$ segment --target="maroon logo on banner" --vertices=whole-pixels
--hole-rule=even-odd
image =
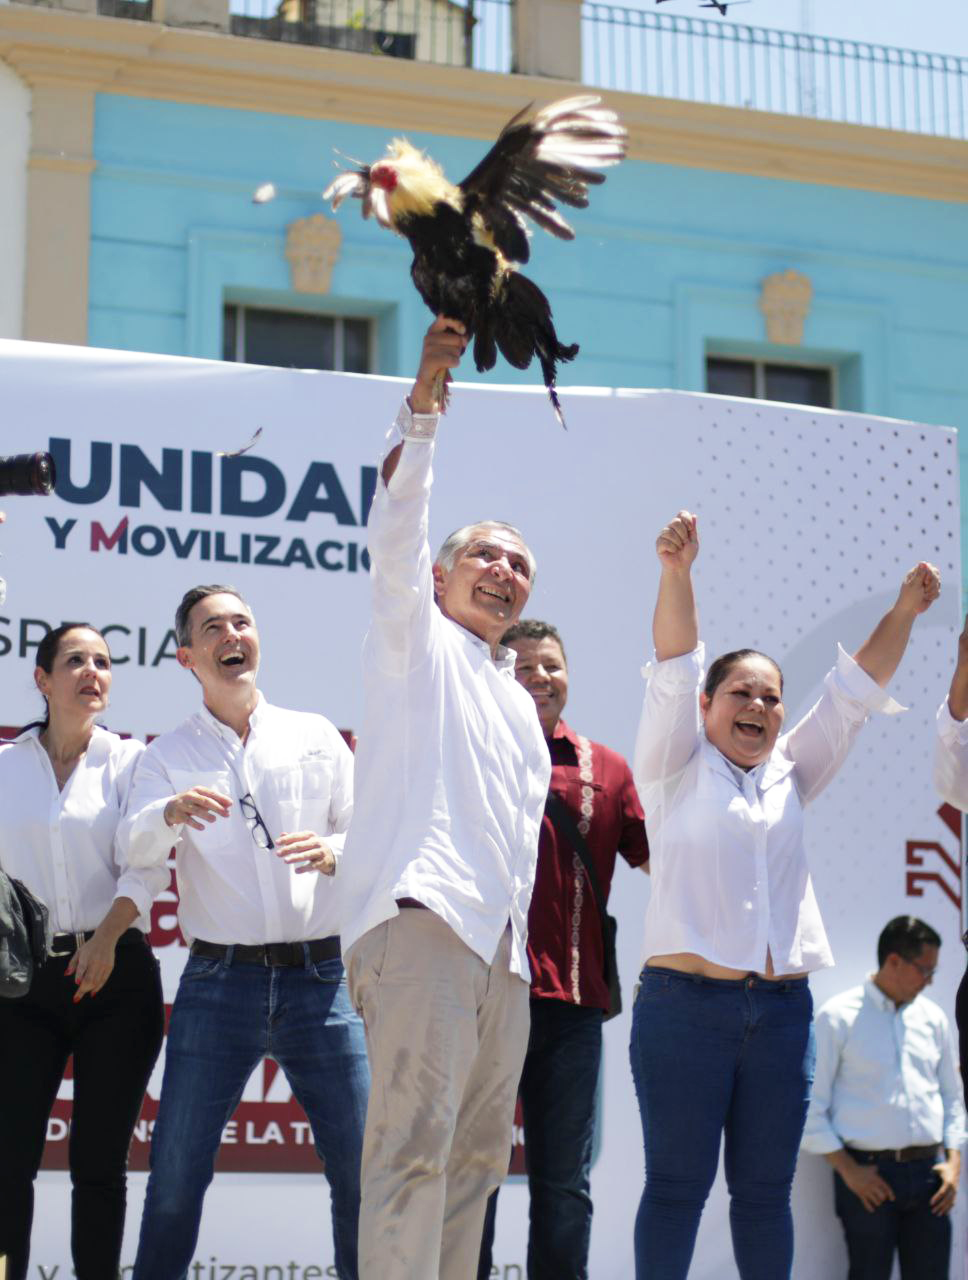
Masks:
[[[953,838],[952,852],[937,840],[908,840],[905,845],[906,873],[906,894],[910,897],[924,897],[926,886],[935,885],[961,912],[962,898],[962,814],[946,802],[936,811]]]

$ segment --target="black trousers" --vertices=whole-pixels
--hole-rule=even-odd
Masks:
[[[162,1043],[163,1003],[158,965],[146,941],[125,941],[117,946],[115,967],[103,989],[74,1005],[75,982],[65,975],[69,957],[51,958],[35,975],[30,992],[24,998],[0,1000],[0,1256],[7,1254],[7,1280],[24,1280],[27,1274],[34,1197],[33,1184],[43,1153],[47,1124],[69,1056],[73,1054],[74,1102],[69,1144],[69,1161],[72,1184],[72,1253],[76,1280],[112,1280],[118,1273],[124,1225],[128,1150],[149,1077]]]
[[[959,1041],[961,1072],[966,1105],[968,1105],[968,970],[967,968],[958,989],[956,997],[956,1019]]]

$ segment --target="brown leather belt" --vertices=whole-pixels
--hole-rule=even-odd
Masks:
[[[903,1163],[922,1160],[937,1159],[940,1143],[921,1146],[911,1146],[900,1149],[888,1149],[873,1151],[861,1150],[847,1146],[847,1150],[852,1157],[862,1163],[874,1163],[880,1161],[890,1161],[898,1163]]]
[[[230,944],[218,944],[196,939],[191,946],[191,955],[224,960],[231,951],[231,963],[259,964],[276,967],[305,967],[307,947],[310,962],[316,963],[341,957],[340,937],[335,936],[303,942],[274,943],[258,945]]]

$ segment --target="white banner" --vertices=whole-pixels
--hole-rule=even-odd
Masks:
[[[433,540],[476,518],[502,518],[522,527],[538,558],[538,580],[528,613],[556,623],[568,649],[571,683],[568,719],[584,734],[631,753],[657,577],[654,535],[681,506],[699,512],[702,549],[696,572],[704,638],[712,653],[750,644],[775,656],[786,672],[788,718],[796,718],[815,697],[839,639],[854,649],[893,599],[903,573],[921,557],[940,564],[945,584],[940,602],[918,624],[894,690],[910,712],[870,723],[841,775],[810,812],[808,836],[816,887],[839,966],[813,980],[816,1001],[857,983],[875,965],[876,936],[889,917],[909,910],[934,924],[945,941],[932,995],[950,1012],[964,965],[960,934],[961,862],[957,819],[940,811],[930,780],[934,713],[950,678],[960,621],[959,496],[955,432],[855,415],[681,393],[574,390],[562,395],[569,431],[560,431],[541,391],[459,385],[439,436],[432,515]],[[381,441],[404,387],[398,380],[267,369],[116,352],[0,342],[5,405],[4,453],[50,448],[59,460],[59,491],[52,498],[8,498],[0,542],[9,595],[0,620],[0,723],[16,727],[40,711],[32,680],[34,649],[46,626],[83,618],[105,630],[116,660],[109,727],[141,736],[163,732],[198,706],[197,684],[173,662],[172,615],[183,590],[198,582],[232,582],[253,605],[262,636],[261,688],[278,705],[321,711],[347,731],[358,726],[361,712],[359,653],[368,613],[365,520]],[[315,1164],[304,1119],[271,1064],[256,1073],[226,1139],[209,1196],[192,1280],[305,1280],[333,1274],[326,1185]],[[593,1172],[593,1280],[628,1280],[632,1267],[632,1225],[642,1185],[642,1143],[628,1063],[629,1012],[607,1026],[600,1145]],[[70,1080],[62,1087],[37,1196],[31,1277],[69,1276],[69,1182],[64,1166]],[[827,1280],[846,1271],[828,1166],[804,1157],[795,1188],[798,1280]],[[613,898],[627,1007],[636,977],[648,878],[620,867]],[[514,1280],[525,1275],[527,1187],[512,1181],[501,1194],[493,1276]],[[691,1276],[713,1280],[734,1276],[723,1189],[718,1183],[706,1210]],[[168,899],[156,906],[153,933],[170,1002],[184,958]],[[133,1262],[145,1175],[133,1172],[123,1262]],[[158,1065],[131,1157],[143,1169],[162,1068]],[[252,451],[234,461],[215,456],[246,444],[259,427],[263,433]],[[960,1207],[953,1277],[964,1273]]]

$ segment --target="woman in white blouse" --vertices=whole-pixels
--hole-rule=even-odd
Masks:
[[[0,1002],[0,1256],[7,1255],[7,1280],[22,1280],[27,1274],[33,1206],[33,1182],[42,1157],[48,1119],[69,1059],[73,1054],[73,1113],[68,1149],[72,1184],[72,1253],[77,1280],[108,1280],[118,1274],[125,1212],[125,1172],[130,1141],[163,1032],[163,1007],[158,965],[145,939],[152,899],[169,884],[168,869],[131,870],[115,860],[114,837],[142,743],[122,740],[95,723],[106,708],[112,679],[110,654],[102,635],[87,625],[71,624],[52,630],[38,646],[35,680],[48,705],[46,718],[0,746],[0,869],[21,881],[48,906],[55,936],[52,955],[35,974],[28,995]]]
[[[922,562],[905,577],[896,603],[852,659],[841,649],[818,703],[783,737],[782,673],[772,659],[748,649],[714,661],[706,675],[690,572],[699,548],[696,517],[682,511],[657,537],[661,576],[653,627],[656,659],[646,670],[647,686],[633,770],[646,814],[652,866],[652,890],[645,925],[644,969],[633,1013],[631,1059],[644,1133],[647,1178],[635,1226],[637,1280],[685,1280],[703,1206],[714,1179],[723,1133],[734,1254],[741,1280],[782,1280],[791,1273],[793,1245],[790,1191],[813,1071],[812,1004],[806,975],[833,963],[806,865],[802,831],[803,807],[831,781],[870,713],[902,710],[884,691],[904,652],[914,620],[940,593],[938,570]],[[760,587],[751,582],[743,594],[755,601]]]

